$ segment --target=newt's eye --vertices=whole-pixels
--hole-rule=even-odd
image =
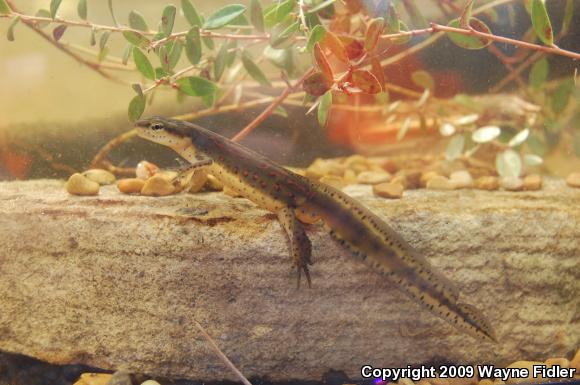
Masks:
[[[150,125],[151,129],[155,130],[159,130],[163,128],[163,124],[161,123],[154,123]]]

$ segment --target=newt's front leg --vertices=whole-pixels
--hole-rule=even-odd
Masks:
[[[300,287],[301,273],[303,271],[308,283],[308,286],[311,287],[311,280],[308,265],[312,265],[311,256],[311,243],[305,232],[304,228],[295,215],[294,210],[289,207],[285,207],[277,212],[278,218],[282,226],[286,232],[289,240],[290,250],[295,265],[297,269],[297,286]]]

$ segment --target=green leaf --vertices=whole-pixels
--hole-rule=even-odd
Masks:
[[[235,60],[238,51],[237,50],[237,40],[233,40],[228,43],[227,49],[226,66],[230,68],[233,64]]]
[[[130,57],[133,46],[132,44],[127,44],[125,48],[124,49],[122,56],[122,64],[125,65],[126,65]]]
[[[143,95],[143,92],[141,84],[137,83],[132,83],[134,84],[131,84],[132,89],[139,95]]]
[[[522,169],[522,164],[521,159],[518,153],[513,150],[509,149],[496,155],[496,169],[501,177],[520,177]]]
[[[90,43],[91,46],[95,46],[96,44],[96,30],[93,26],[93,28],[91,28]]]
[[[428,26],[428,24],[419,7],[418,8],[414,0],[407,0],[402,3],[405,7],[407,13],[410,17],[413,28],[424,28]],[[424,0],[420,0],[420,2],[423,6]]]
[[[6,4],[5,0],[0,0],[0,14],[10,14],[11,12],[11,10],[7,3]]]
[[[296,21],[290,25],[278,34],[272,33],[270,44],[273,48],[284,48],[285,43],[288,43],[293,36],[295,32],[299,30],[300,22]]]
[[[306,48],[308,52],[311,52],[313,48],[316,43],[320,42],[326,33],[326,28],[322,25],[316,25],[311,31],[309,35],[307,43]]]
[[[571,23],[574,11],[574,0],[567,0],[566,3],[565,7],[561,33],[562,35],[566,35],[568,33]]]
[[[208,17],[208,18],[203,25],[203,29],[217,29],[227,25],[232,21],[245,12],[246,8],[244,5],[238,4],[231,4],[223,7]]]
[[[62,37],[67,28],[67,25],[63,24],[56,26],[53,30],[52,34],[55,41],[59,41]]]
[[[84,20],[88,19],[87,18],[88,13],[87,8],[87,0],[79,0],[78,4],[77,5],[77,12],[80,18]]]
[[[391,39],[391,42],[398,45],[406,44],[411,39],[411,35],[405,35],[407,36],[396,37],[398,38]],[[399,23],[399,32],[408,32],[409,28],[404,22],[400,20]]]
[[[280,105],[275,108],[275,109],[272,113],[273,115],[277,115],[286,118],[288,118],[288,113],[286,109],[282,106]]]
[[[445,156],[448,161],[452,161],[456,159],[460,156],[463,151],[465,144],[465,137],[461,134],[457,134],[452,137],[448,143],[445,154]]]
[[[107,56],[109,52],[109,51],[108,47],[102,47],[104,48],[100,49],[97,59],[100,62],[102,62]]]
[[[392,2],[390,2],[388,8],[386,16],[385,25],[385,32],[391,34],[400,33],[400,22],[398,14]]]
[[[532,24],[535,32],[539,39],[545,44],[551,46],[554,42],[553,30],[547,10],[545,4],[545,0],[532,0],[531,7],[531,14]]]
[[[412,81],[417,85],[422,88],[425,89],[433,90],[435,85],[435,82],[433,78],[427,71],[423,70],[417,70],[412,73],[411,76]]]
[[[158,56],[159,54],[159,56],[161,67],[164,72],[168,74],[172,71],[169,67],[169,63],[170,59],[169,58],[169,54],[167,45],[163,45],[159,47]],[[157,78],[163,77],[161,76],[157,76]]]
[[[99,42],[99,47],[101,50],[105,48],[111,33],[110,31],[105,31],[101,36]]]
[[[554,92],[551,98],[551,107],[553,112],[557,114],[561,113],[565,109],[569,102],[570,97],[574,89],[574,83],[573,79],[567,79],[560,84]]]
[[[181,0],[181,7],[184,15],[188,22],[191,26],[197,26],[201,27],[202,25],[202,20],[199,14],[195,8],[191,3],[189,0]]]
[[[451,41],[460,47],[467,49],[475,50],[484,48],[493,42],[491,40],[476,36],[464,35],[459,33],[451,32],[446,32]],[[474,30],[488,34],[491,34],[489,27],[482,21],[476,18],[472,17],[469,24]],[[449,27],[460,28],[460,19],[453,19],[448,25]]]
[[[522,130],[512,137],[508,143],[508,146],[513,148],[518,146],[522,144],[528,139],[530,132],[531,131],[527,128],[523,130]]]
[[[165,36],[170,36],[173,30],[176,12],[176,7],[173,5],[169,5],[164,8],[162,15],[161,24],[161,30]]]
[[[247,51],[243,51],[241,58],[244,67],[250,76],[255,80],[261,85],[265,87],[270,87],[272,86],[270,82],[260,68],[256,65]]]
[[[215,81],[219,81],[223,74],[226,67],[228,57],[227,52],[228,54],[228,43],[226,39],[223,43],[215,59],[214,66],[214,75]]]
[[[321,2],[312,8],[308,10],[307,14],[314,14],[330,6],[335,3],[336,0],[326,0]]]
[[[146,101],[146,96],[142,95],[137,95],[133,97],[129,104],[128,111],[128,115],[130,122],[134,122],[139,119],[142,115],[145,109]]]
[[[48,10],[44,9],[39,9],[36,13],[36,15],[34,16],[46,18],[51,18],[50,13]],[[48,21],[40,21],[36,23],[37,28],[41,29],[45,28],[49,25],[52,24]]]
[[[143,16],[138,12],[134,10],[131,10],[128,17],[129,25],[132,29],[138,30],[146,32],[149,30],[148,26]]]
[[[13,41],[15,40],[14,33],[14,29],[16,25],[20,20],[20,18],[18,15],[17,17],[13,19],[8,28],[7,33],[7,40],[9,41]]]
[[[330,90],[320,97],[320,100],[317,112],[317,118],[319,123],[321,127],[325,127],[328,120],[329,111],[332,104],[332,91]]]
[[[501,128],[497,126],[491,125],[481,127],[476,130],[472,134],[471,138],[473,142],[478,143],[485,143],[490,142],[497,138],[501,133]]]
[[[150,62],[146,56],[138,47],[133,47],[132,53],[137,68],[142,75],[148,79],[155,80],[155,72]]]
[[[108,0],[108,7],[112,18],[115,26],[118,26],[118,23],[115,16],[113,8],[113,2],[112,0]]]
[[[546,80],[549,72],[549,64],[547,58],[543,58],[535,63],[534,64],[529,75],[529,82],[530,86],[537,89],[541,87]]]
[[[51,0],[49,10],[50,8],[50,16],[53,20],[55,18],[58,10],[60,6],[62,0]]]
[[[143,35],[137,32],[128,30],[124,30],[122,33],[126,40],[132,44],[141,48],[147,48],[150,44],[150,42],[148,38],[147,38]]]
[[[202,97],[210,95],[217,91],[217,85],[214,83],[204,78],[196,76],[192,76],[188,77],[184,77],[177,80],[176,83],[181,91],[191,96],[200,96]]]
[[[264,32],[264,20],[262,8],[259,0],[250,0],[250,19],[254,27],[260,32]]]
[[[183,45],[180,40],[176,40],[169,54],[169,68],[171,69],[175,68],[175,67],[179,61],[183,49]]]
[[[524,162],[529,166],[534,166],[541,165],[543,162],[542,156],[541,158],[540,156],[533,154],[525,154],[523,158]]]
[[[191,64],[196,65],[199,63],[202,55],[202,48],[200,34],[198,25],[190,29],[185,38],[185,45],[186,55]]]
[[[296,4],[296,0],[287,0],[280,3],[275,3],[266,8],[263,12],[264,16],[264,23],[266,27],[270,28],[277,24],[282,22],[294,9]]]

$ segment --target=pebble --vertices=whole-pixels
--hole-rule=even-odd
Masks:
[[[563,368],[569,368],[570,366],[570,361],[565,358],[550,358],[545,361],[546,366],[551,367],[555,365],[559,366]]]
[[[142,189],[141,190],[141,194],[147,196],[164,196],[171,195],[175,189],[171,182],[164,177],[159,175],[155,175],[146,180]]]
[[[358,183],[363,184],[368,184],[373,185],[381,183],[387,182],[391,179],[391,175],[384,171],[380,172],[376,171],[364,171],[357,175],[357,179]]]
[[[402,197],[404,189],[402,185],[398,183],[386,182],[388,183],[381,183],[373,186],[373,191],[374,195],[385,198],[393,199],[397,199]]]
[[[340,177],[332,175],[326,175],[328,176],[323,176],[319,181],[340,190],[341,189],[345,187],[346,185],[345,181]]]
[[[407,170],[403,170],[399,171],[398,175],[401,175],[405,177],[406,181],[406,189],[418,189],[421,185],[421,181],[422,171],[419,169],[405,169]]]
[[[523,181],[523,189],[529,191],[534,191],[539,190],[542,188],[543,182],[542,178],[540,175],[536,174],[533,174],[526,176]]]
[[[99,193],[100,186],[99,183],[93,181],[78,173],[75,173],[71,175],[66,183],[66,188],[67,192],[73,195],[87,196],[96,195]]]
[[[344,180],[347,185],[350,185],[357,184],[357,177],[356,173],[352,170],[351,169],[347,169],[344,174],[343,177]]]
[[[490,379],[483,379],[478,382],[478,385],[492,385],[495,383]]]
[[[566,183],[569,185],[567,186],[573,187],[580,188],[580,172],[576,172],[568,175],[567,179],[566,177]]]
[[[113,184],[116,179],[115,175],[110,172],[106,170],[100,169],[91,169],[86,171],[81,174],[88,179],[97,183],[100,185],[106,185]]]
[[[503,177],[500,179],[500,183],[501,187],[508,191],[519,191],[523,190],[524,184],[522,179],[518,177]]]
[[[474,184],[476,189],[485,190],[491,191],[496,190],[499,188],[499,180],[497,177],[493,176],[483,176],[475,180],[475,184]]]
[[[208,176],[205,170],[198,170],[193,173],[193,174],[190,181],[190,186],[189,192],[194,193],[201,191],[204,186],[207,182],[208,180]]]
[[[135,194],[140,193],[145,183],[145,181],[141,179],[137,178],[130,178],[126,179],[122,179],[118,181],[117,186],[119,191],[125,194]]]
[[[390,183],[396,183],[401,185],[404,189],[408,189],[408,185],[407,178],[403,175],[396,175],[391,179]]]
[[[160,383],[154,380],[147,380],[143,382],[142,381],[141,385],[160,385]]]
[[[532,383],[542,382],[542,376],[534,377],[533,375],[534,371],[533,370],[533,366],[538,365],[543,365],[543,362],[527,361],[516,361],[508,366],[507,368],[524,368],[528,369],[529,376],[526,378],[521,378],[511,377],[506,380],[507,384],[527,383],[534,382]]]
[[[136,177],[140,179],[146,180],[157,173],[159,171],[159,167],[156,165],[150,162],[146,161],[143,161],[139,162],[136,168]]]
[[[73,385],[107,385],[112,378],[112,374],[102,373],[83,373],[80,377]]]
[[[468,171],[464,170],[459,170],[461,171],[456,171],[452,173],[451,172],[450,178],[451,182],[455,185],[455,187],[459,189],[468,188],[472,188],[473,186],[473,179],[471,175]]]
[[[440,174],[435,171],[426,171],[421,174],[420,181],[420,186],[422,187],[426,187],[427,183],[432,177],[439,176]]]
[[[430,179],[427,183],[426,187],[427,189],[436,190],[453,190],[455,187],[453,183],[447,178],[443,176],[435,176]]]

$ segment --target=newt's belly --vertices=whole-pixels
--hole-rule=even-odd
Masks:
[[[240,176],[231,173],[227,171],[220,165],[214,162],[209,168],[208,171],[225,185],[237,192],[244,197],[252,201],[260,207],[273,212],[277,212],[281,209],[287,206],[283,201],[274,198],[267,191],[256,185],[252,185],[242,180]]]

